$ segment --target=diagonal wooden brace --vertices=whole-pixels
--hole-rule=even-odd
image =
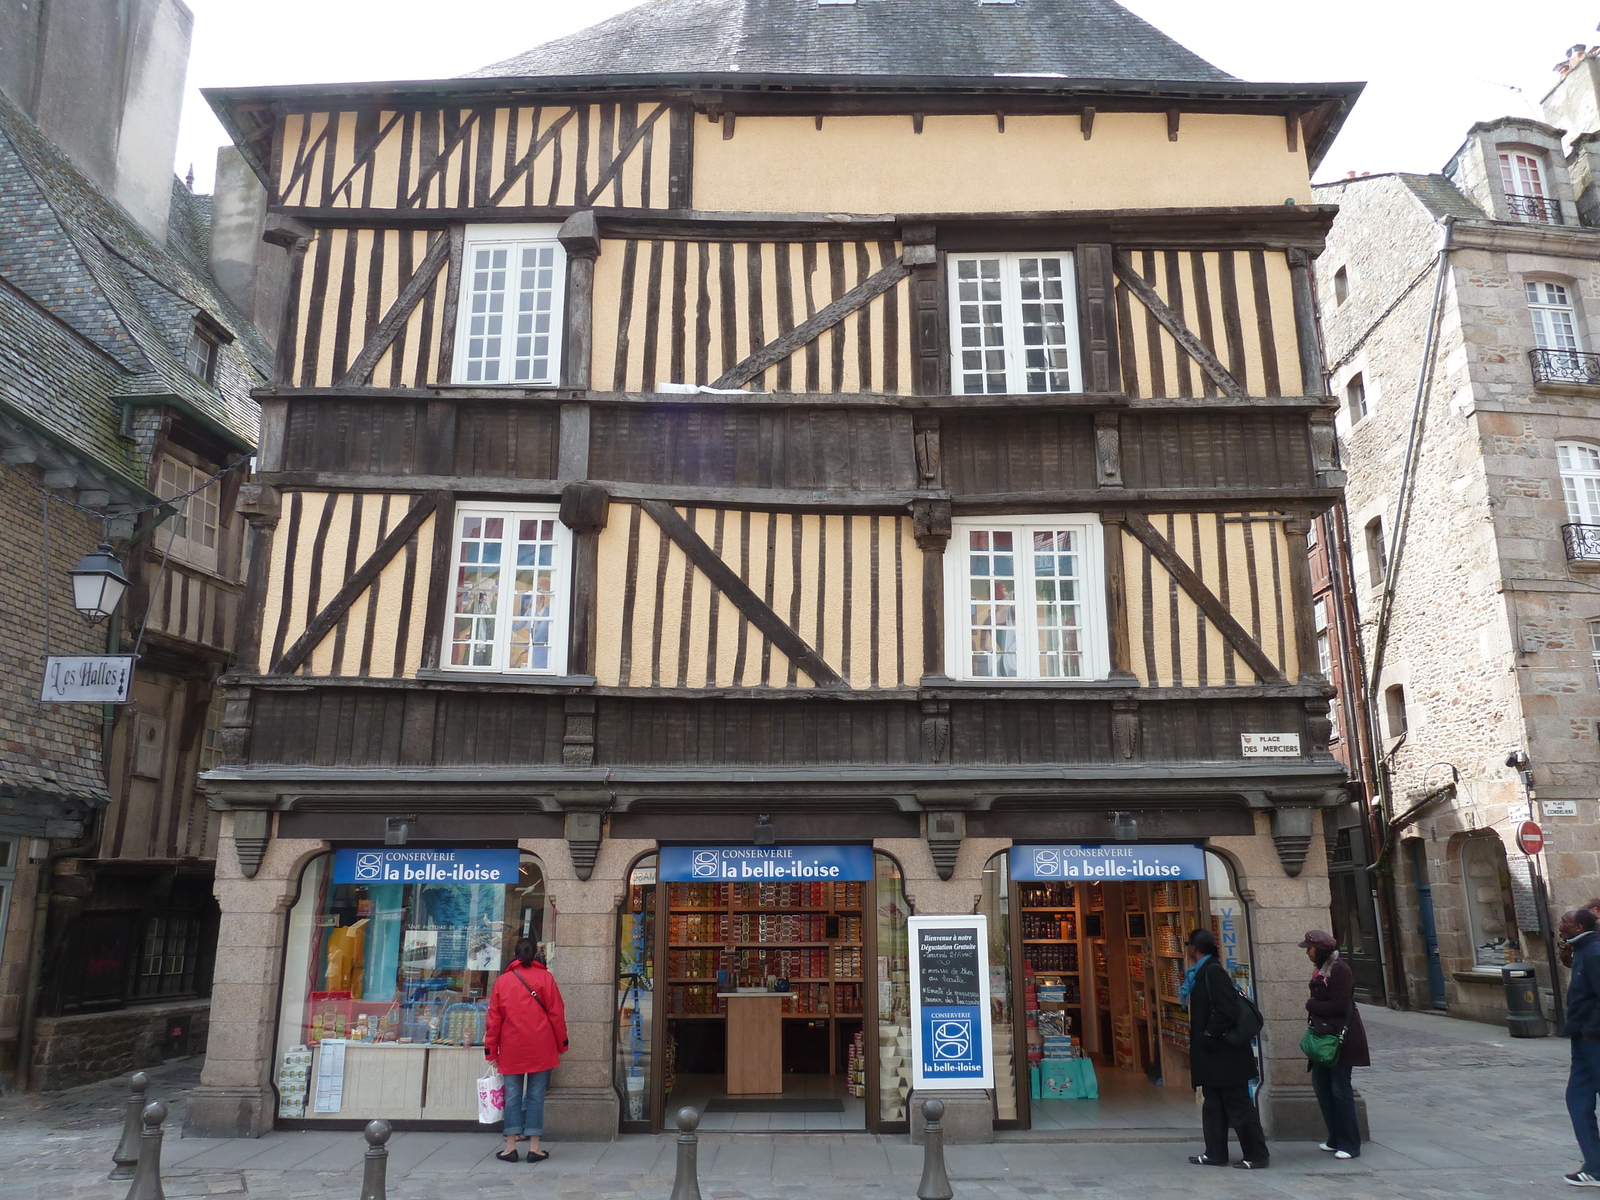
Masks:
[[[661,529],[761,633],[811,677],[819,687],[846,687],[846,682],[811,646],[749,587],[693,529],[673,507],[660,501],[642,500],[642,507]]]
[[[1245,399],[1246,390],[1198,336],[1191,331],[1143,277],[1134,269],[1123,251],[1116,251],[1113,257],[1113,266],[1117,276],[1226,396],[1235,399]]]
[[[342,388],[364,385],[383,354],[390,346],[451,255],[453,239],[448,233],[441,233],[429,248],[414,274],[406,283],[361,350],[345,372],[335,383],[335,387]]]

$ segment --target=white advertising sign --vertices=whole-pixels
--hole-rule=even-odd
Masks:
[[[913,1072],[912,1085],[915,1089],[988,1089],[993,1087],[987,920],[984,915],[910,917],[909,922]]]
[[[1577,802],[1572,800],[1562,801],[1548,801],[1540,801],[1541,812],[1544,817],[1574,817],[1578,816],[1577,807]]]
[[[1252,733],[1241,734],[1242,752],[1245,757],[1297,757],[1301,754],[1299,733],[1286,732],[1284,733]]]
[[[134,670],[135,655],[110,655],[106,656],[50,656],[47,661],[40,697],[42,703],[126,703],[129,699]]]

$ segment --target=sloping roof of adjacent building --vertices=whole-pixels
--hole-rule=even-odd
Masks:
[[[1370,174],[1335,180],[1315,185],[1315,191],[1358,185],[1370,181],[1393,179],[1410,191],[1428,212],[1437,219],[1449,216],[1469,220],[1485,220],[1489,217],[1444,174],[1432,174],[1394,172]]]
[[[817,0],[652,0],[595,25],[469,73],[473,77],[673,75],[739,72],[817,76],[951,76],[1042,75],[1076,79],[1228,82],[1234,79],[1112,0],[1018,0],[1006,3],[979,3],[975,0],[857,0],[853,3],[818,4]]]
[[[271,349],[214,283],[206,270],[205,231],[209,225],[209,205],[176,181],[173,218],[167,244],[157,244],[132,218],[80,173],[16,106],[0,94],[0,249],[0,408],[97,467],[142,487],[148,470],[119,431],[123,398],[140,397],[176,405],[220,438],[242,448],[256,444],[260,412],[248,393],[270,375]],[[221,355],[214,387],[186,367],[184,356],[195,318],[202,315],[234,338]]]

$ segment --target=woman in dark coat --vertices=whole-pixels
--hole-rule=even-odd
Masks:
[[[1234,1167],[1256,1170],[1268,1166],[1269,1153],[1249,1084],[1259,1074],[1250,1038],[1239,1031],[1243,1002],[1226,969],[1220,963],[1213,935],[1208,930],[1194,930],[1188,938],[1188,957],[1192,964],[1186,975],[1181,996],[1190,1006],[1190,1081],[1203,1092],[1202,1120],[1206,1153],[1188,1158],[1195,1165],[1228,1166],[1228,1129],[1232,1127],[1237,1132],[1242,1158]]]
[[[1368,1044],[1361,1018],[1354,1000],[1354,979],[1350,967],[1340,959],[1336,941],[1327,931],[1308,931],[1300,945],[1316,967],[1311,977],[1306,1005],[1312,1031],[1318,1034],[1344,1034],[1339,1060],[1334,1064],[1309,1063],[1312,1083],[1329,1135],[1320,1148],[1340,1159],[1359,1157],[1361,1144],[1358,1118],[1353,1092],[1352,1067],[1370,1065]]]

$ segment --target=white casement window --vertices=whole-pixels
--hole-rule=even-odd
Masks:
[[[1059,681],[1101,679],[1108,671],[1104,608],[1101,525],[1095,516],[1075,515],[960,519],[954,522],[946,562],[947,668],[954,678]]]
[[[1589,620],[1587,624],[1591,648],[1591,655],[1598,683],[1600,683],[1600,620]]]
[[[220,534],[220,482],[213,480],[208,483],[211,473],[168,454],[160,458],[155,492],[160,499],[174,502],[177,513],[164,522],[155,538],[157,548],[184,562],[212,571],[217,570]]]
[[[1570,524],[1578,525],[1600,525],[1600,447],[1580,442],[1560,442],[1556,446],[1559,471]]]
[[[1549,222],[1554,220],[1554,205],[1546,195],[1541,164],[1536,156],[1512,151],[1499,154],[1501,177],[1512,219],[1527,222]]]
[[[1082,391],[1073,258],[1069,252],[949,255],[952,373],[954,390],[960,394],[1059,393]]]
[[[454,376],[455,383],[522,385],[554,385],[560,382],[566,266],[564,249],[556,238],[556,225],[469,226],[466,234],[457,323]]]
[[[1582,349],[1578,336],[1574,305],[1567,288],[1563,285],[1544,281],[1529,281],[1524,285],[1537,348],[1561,351],[1577,351]]]
[[[555,505],[496,505],[462,504],[456,508],[451,603],[445,637],[449,669],[560,674],[565,673],[570,580],[570,540]]]
[[[1328,616],[1328,600],[1317,601],[1314,607],[1314,627],[1316,635],[1320,674],[1326,679],[1331,677],[1331,645]]]

